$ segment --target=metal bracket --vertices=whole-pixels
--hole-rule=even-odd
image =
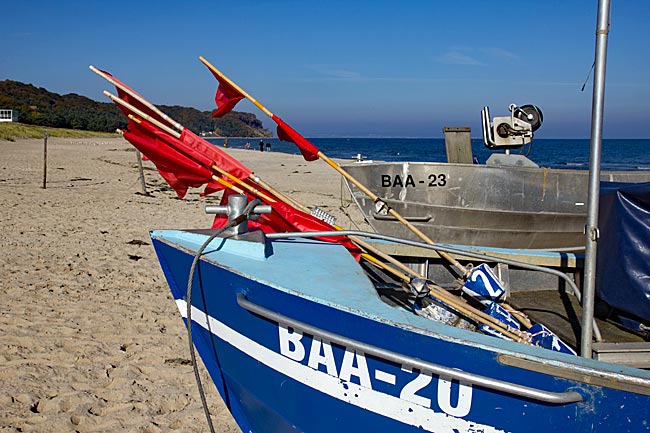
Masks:
[[[223,214],[228,215],[228,221],[231,222],[243,214],[248,204],[248,197],[244,195],[231,195],[228,199],[228,205],[209,205],[205,207],[205,212],[208,214]],[[247,219],[225,231],[224,235],[240,235],[248,232],[248,220],[253,220],[257,218],[262,214],[268,214],[272,213],[272,207],[269,205],[257,205],[250,211]]]

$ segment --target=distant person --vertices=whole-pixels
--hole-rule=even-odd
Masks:
[[[271,150],[271,144],[272,143],[268,142],[266,144],[266,151],[270,152]]]
[[[226,138],[225,137],[223,146],[227,148],[228,146],[228,138]]]
[[[251,143],[247,141],[244,146],[245,149],[249,150],[251,147]]]
[[[261,152],[264,152],[264,141],[262,140],[260,140],[259,144],[259,148]]]

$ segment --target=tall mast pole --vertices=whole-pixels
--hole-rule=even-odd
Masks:
[[[580,350],[581,356],[591,358],[592,354],[593,322],[594,310],[597,245],[599,235],[598,224],[599,195],[600,191],[600,172],[603,120],[607,47],[609,28],[610,0],[599,0],[596,36],[595,63],[592,104],[591,132],[590,141],[589,189],[587,221],[585,229],[586,241],[584,286],[582,298],[583,313],[582,318],[582,330]]]

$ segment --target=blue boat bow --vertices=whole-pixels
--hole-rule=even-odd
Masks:
[[[353,257],[340,245],[298,238],[268,239],[259,231],[240,236],[213,239],[200,259],[193,285],[192,312],[194,342],[222,397],[243,431],[268,432],[394,431],[473,432],[650,432],[647,420],[650,391],[650,374],[643,370],[572,356],[449,326],[415,315],[408,306],[387,303]],[[187,307],[186,286],[191,263],[210,231],[152,231],[153,243],[181,314],[185,317]]]

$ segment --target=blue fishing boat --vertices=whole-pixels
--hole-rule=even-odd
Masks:
[[[348,251],[340,245],[283,234],[265,235],[259,230],[228,237],[214,237],[215,231],[153,231],[150,236],[182,317],[191,316],[193,341],[221,396],[243,432],[421,431],[442,432],[650,432],[650,371],[612,364],[499,338],[438,322],[414,313],[410,303],[386,302],[405,293],[394,285],[395,296],[389,296],[387,281],[373,281]]]
[[[387,211],[425,242],[400,239],[381,234],[342,230],[329,223],[322,211],[308,214],[303,207],[276,191],[239,162],[226,157],[109,74],[90,67],[118,89],[118,97],[106,92],[130,120],[122,135],[151,160],[181,198],[189,187],[206,185],[205,194],[225,188],[221,205],[205,208],[210,213],[227,213],[228,218],[215,219],[213,229],[151,231],[152,242],[178,308],[186,324],[193,366],[203,396],[195,355],[197,349],[217,389],[242,431],[254,433],[305,432],[432,432],[443,433],[542,432],[638,433],[650,431],[650,375],[647,343],[625,343],[625,348],[591,344],[602,339],[594,318],[595,253],[598,236],[599,160],[604,62],[601,47],[607,32],[609,2],[599,7],[592,144],[584,267],[566,253],[535,252],[547,256],[519,261],[507,255],[527,256],[532,252],[484,250],[477,252],[436,244],[392,209]],[[570,288],[580,302],[582,331],[574,341],[511,305],[509,291],[519,284],[508,271],[523,272],[525,283],[538,284],[534,273],[543,272],[556,278],[556,289]],[[203,59],[219,83],[216,111],[225,113],[246,96],[278,123],[278,135],[297,144],[306,160],[322,159],[351,181],[351,176],[275,115]],[[411,257],[394,249],[400,244],[435,252],[452,276],[449,285],[428,271],[435,259],[422,251]],[[600,279],[600,294],[615,308],[629,308],[630,302],[619,303],[621,278]],[[649,299],[642,283],[626,319],[648,321],[640,301]],[[650,228],[644,219],[630,234],[635,246],[648,243]],[[649,275],[644,256],[638,262],[620,261],[637,275]],[[355,179],[354,184],[376,204],[386,203]],[[538,258],[557,268],[548,270],[534,263]],[[566,276],[570,266],[575,270],[573,279]],[[585,282],[580,291],[574,282]]]

